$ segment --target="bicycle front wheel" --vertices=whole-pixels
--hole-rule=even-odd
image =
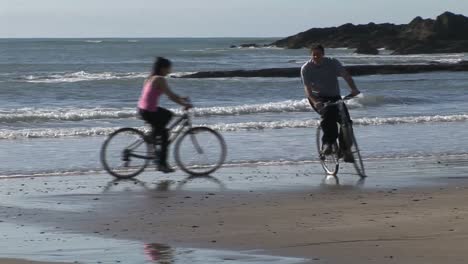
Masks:
[[[220,168],[226,159],[227,148],[224,139],[218,132],[206,127],[196,127],[190,129],[180,137],[175,146],[175,160],[181,170],[193,176],[205,176],[214,172]]]
[[[101,162],[105,170],[114,177],[121,179],[130,179],[142,173],[149,163],[148,156],[150,152],[150,147],[145,141],[145,137],[144,133],[136,129],[130,128],[124,128],[116,131],[109,136],[104,143],[101,150]]]
[[[358,175],[363,178],[367,177],[365,171],[364,165],[360,151],[357,141],[355,137],[353,129],[351,125],[348,125],[347,127],[343,129],[344,135],[344,139],[347,146],[351,146],[349,149],[351,156],[352,154],[354,166]]]
[[[316,143],[321,164],[326,174],[336,176],[339,170],[339,160],[337,152],[333,153],[330,155],[324,155],[322,152],[322,134],[323,136],[322,128],[320,125],[317,129],[316,138]]]

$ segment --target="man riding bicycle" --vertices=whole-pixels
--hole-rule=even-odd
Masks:
[[[323,45],[316,45],[311,50],[311,59],[301,67],[301,75],[305,90],[306,95],[312,107],[321,117],[321,126],[324,134],[322,138],[323,147],[321,152],[325,155],[329,155],[335,152],[335,143],[339,136],[337,121],[340,122],[339,111],[338,106],[334,105],[326,107],[326,103],[335,102],[341,99],[341,94],[338,79],[339,75],[346,81],[351,90],[351,96],[356,96],[360,93],[352,77],[338,60],[333,58],[325,57],[325,51]],[[353,162],[353,158],[349,150],[350,146],[344,146],[343,141],[340,139],[340,152],[344,157],[344,162]]]

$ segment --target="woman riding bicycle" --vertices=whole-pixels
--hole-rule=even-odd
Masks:
[[[159,100],[162,94],[166,94],[171,100],[187,109],[192,107],[187,97],[182,97],[172,92],[167,83],[166,76],[171,73],[172,67],[172,63],[167,59],[160,57],[158,57],[154,63],[150,76],[145,80],[140,98],[138,104],[139,113],[142,119],[151,125],[152,129],[151,136],[154,140],[158,135],[161,139],[161,149],[159,156],[158,170],[165,173],[175,172],[169,165],[167,161],[169,140],[169,133],[166,127],[173,115],[172,112],[159,106]]]

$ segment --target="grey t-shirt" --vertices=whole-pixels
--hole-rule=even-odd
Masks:
[[[321,97],[334,97],[342,95],[339,87],[338,76],[342,76],[342,75],[345,70],[342,64],[338,60],[331,58],[325,57],[320,65],[315,64],[311,61],[309,61],[302,66],[301,71],[301,75],[304,85],[309,85],[313,86],[313,93]]]

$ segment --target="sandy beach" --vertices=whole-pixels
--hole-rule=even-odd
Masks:
[[[46,264],[51,262],[39,262],[23,260],[13,259],[0,259],[0,263],[5,264]],[[54,264],[62,264],[60,263],[54,262]]]
[[[468,240],[468,207],[466,202],[468,198],[467,165],[462,157],[453,157],[436,160],[407,160],[369,161],[370,178],[360,182],[355,175],[344,174],[339,185],[332,179],[323,179],[317,164],[225,168],[214,178],[186,179],[179,173],[166,177],[150,172],[134,182],[116,182],[106,175],[92,175],[6,179],[2,180],[1,194],[0,225],[4,238],[0,256],[38,260],[92,263],[89,259],[97,260],[106,255],[106,250],[126,252],[112,260],[105,260],[101,263],[148,263],[143,249],[151,246],[180,253],[160,255],[177,263],[187,263],[179,259],[188,253],[182,249],[198,249],[199,258],[218,259],[214,263],[242,263],[246,256],[281,256],[273,262],[258,257],[257,263],[467,263],[466,244]],[[37,236],[47,250],[33,246]],[[142,260],[124,258],[131,252]],[[394,168],[377,173],[377,168]],[[112,245],[108,241],[126,241]],[[20,248],[11,247],[20,241]],[[104,249],[95,252],[87,248]],[[212,256],[214,252],[223,252],[218,256]],[[67,243],[52,244],[63,240]],[[417,177],[418,172],[426,177]],[[238,262],[228,262],[229,258]]]

